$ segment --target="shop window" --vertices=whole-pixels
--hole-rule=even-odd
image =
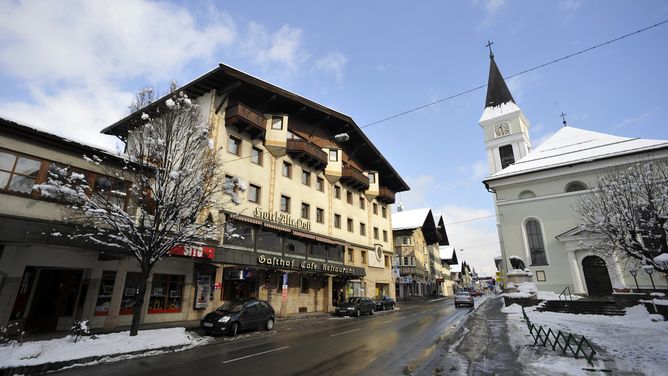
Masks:
[[[339,262],[343,262],[344,252],[344,247],[339,245],[328,245],[327,248],[328,258],[327,256],[328,261]]]
[[[303,185],[310,186],[311,178],[311,174],[309,171],[303,170],[302,171],[301,180]]]
[[[319,177],[316,180],[316,189],[321,192],[324,192],[324,179]]]
[[[386,206],[382,206],[381,209],[382,213],[382,217],[385,218],[387,217],[387,210]]]
[[[304,294],[308,294],[309,292],[309,279],[306,277],[301,277],[300,280],[300,293]]]
[[[149,303],[148,313],[170,313],[181,312],[182,302],[182,296],[184,281],[184,275],[154,274],[152,281]]]
[[[116,273],[115,271],[103,271],[102,274],[95,309],[94,316],[104,316],[108,315],[109,310],[115,281]]]
[[[341,227],[341,215],[337,214],[334,214],[334,227],[340,229]]]
[[[283,195],[281,195],[280,202],[280,210],[284,212],[289,213],[290,211],[290,197]]]
[[[31,194],[32,188],[35,184],[41,167],[41,161],[23,156],[18,155],[4,151],[0,151],[0,189],[23,193],[27,194]]]
[[[310,257],[324,260],[327,256],[327,248],[325,244],[321,243],[313,243],[310,248],[310,254],[309,252]]]
[[[359,199],[359,205],[360,209],[365,209],[365,200],[364,196],[360,196]]]
[[[376,227],[373,228],[373,233],[374,239],[378,240],[379,238],[379,229]]]
[[[316,208],[316,222],[320,223],[324,223],[324,209],[318,208]]]
[[[241,146],[241,140],[235,137],[231,136],[230,136],[228,140],[228,152],[234,155],[240,156]]]
[[[372,207],[373,213],[373,214],[377,215],[378,213],[378,205],[377,203],[373,203]]]
[[[225,225],[224,244],[228,245],[239,246],[249,248],[254,248],[253,227],[247,224],[239,222],[231,222],[227,221]]]
[[[282,246],[282,237],[277,233],[264,228],[257,228],[257,247],[258,251],[281,252]]]
[[[310,205],[306,203],[302,203],[301,206],[301,217],[305,219],[309,219],[310,217]]]
[[[288,236],[284,238],[285,243],[284,250],[286,256],[300,255],[302,256],[306,255],[306,243],[298,237]]]
[[[252,147],[250,159],[252,163],[259,165],[262,165],[263,161],[263,154],[262,150],[256,147]]]
[[[128,315],[132,314],[132,310],[135,303],[136,295],[138,293],[139,283],[140,279],[142,278],[141,273],[129,272],[126,275],[124,288],[120,307],[119,312],[120,315]]]
[[[290,178],[292,177],[292,164],[289,163],[284,161],[282,165],[282,176]]]
[[[347,203],[352,205],[353,203],[353,193],[349,191],[347,191],[346,194],[347,199]]]
[[[334,197],[337,199],[341,199],[341,187],[339,186],[334,186]]]
[[[255,203],[259,203],[260,202],[260,198],[261,188],[258,186],[251,184],[249,185],[248,196],[248,201]]]

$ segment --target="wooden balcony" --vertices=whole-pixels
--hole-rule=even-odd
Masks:
[[[395,202],[395,193],[388,188],[383,186],[382,186],[380,187],[379,188],[379,195],[377,196],[377,200],[385,204],[394,204]]]
[[[261,114],[253,110],[247,106],[241,103],[232,103],[226,110],[226,125],[231,126],[236,126],[239,130],[239,132],[246,132],[250,134],[253,139],[263,137],[266,131],[266,118]]]
[[[328,162],[327,155],[325,152],[315,145],[305,140],[287,140],[287,152],[292,158],[297,160],[316,170],[321,170],[325,168]]]
[[[360,191],[364,191],[368,189],[370,185],[369,178],[360,171],[352,167],[348,166],[343,166],[342,171],[342,175],[340,181]]]

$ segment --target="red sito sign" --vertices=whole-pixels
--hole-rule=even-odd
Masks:
[[[180,245],[172,248],[168,253],[172,256],[179,256],[210,259],[213,259],[215,255],[215,249],[212,247],[199,246],[189,245]]]

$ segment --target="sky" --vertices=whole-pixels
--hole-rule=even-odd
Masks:
[[[437,216],[442,213],[452,248],[482,275],[494,275],[493,257],[500,255],[492,195],[480,183],[488,173],[482,131],[478,123],[485,102],[484,88],[374,125],[366,125],[428,103],[486,84],[489,64],[487,41],[493,41],[495,60],[506,77],[668,19],[668,4],[664,1],[608,1],[596,0],[524,1],[490,0],[405,2],[401,1],[171,1],[119,0],[112,2],[64,0],[55,2],[0,0],[0,116],[98,146],[115,148],[115,140],[98,132],[127,114],[134,94],[146,86],[165,91],[172,80],[182,85],[216,67],[219,61],[351,116],[412,189],[397,196],[407,210],[430,207]],[[534,148],[560,128],[562,111],[571,126],[621,136],[668,140],[667,127],[659,125],[668,105],[666,68],[668,24],[663,25],[506,81],[512,94],[532,125],[530,133]]]

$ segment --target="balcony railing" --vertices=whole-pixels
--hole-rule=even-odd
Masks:
[[[287,153],[291,155],[293,159],[296,159],[301,162],[316,170],[324,169],[327,164],[327,154],[317,146],[305,140],[287,140]]]
[[[343,166],[342,171],[341,181],[346,184],[357,190],[363,191],[368,189],[370,185],[368,177],[358,170],[352,167],[348,166]]]
[[[388,188],[383,186],[379,187],[379,194],[377,198],[377,200],[383,203],[388,204],[394,204],[395,202],[395,193]]]
[[[266,118],[261,114],[253,110],[247,106],[241,103],[232,103],[226,110],[226,125],[232,125],[237,127],[240,132],[246,132],[250,134],[253,139],[264,136],[266,129]]]

